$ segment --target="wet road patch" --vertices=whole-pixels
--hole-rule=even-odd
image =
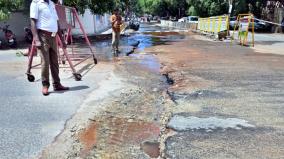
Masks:
[[[220,129],[224,129],[222,130],[230,129],[234,129],[239,130],[243,128],[254,128],[255,126],[251,124],[249,124],[246,120],[234,118],[229,118],[223,119],[215,117],[202,118],[191,116],[187,117],[175,115],[170,121],[167,126],[172,129],[173,129],[177,131],[193,131],[204,130],[208,132],[215,131],[213,130]]]
[[[233,94],[220,91],[203,90],[199,90],[192,93],[182,93],[174,92],[170,92],[171,96],[176,100],[182,99],[187,100],[194,100],[207,98],[216,99],[231,98],[235,98],[235,95]]]

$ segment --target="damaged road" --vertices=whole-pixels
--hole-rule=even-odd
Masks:
[[[284,119],[283,113],[284,100],[283,95],[284,81],[283,56],[266,52],[256,52],[252,49],[222,42],[206,40],[201,40],[199,35],[190,34],[185,41],[172,43],[172,46],[158,46],[147,50],[154,53],[158,53],[158,57],[164,66],[162,72],[175,82],[168,91],[172,98],[177,104],[171,108],[173,116],[167,125],[167,129],[174,132],[166,141],[165,158],[176,158],[180,159],[197,158],[275,158],[279,159],[284,157]],[[269,49],[273,50],[273,46]]]
[[[80,109],[70,121],[68,121],[64,132],[58,137],[56,141],[43,152],[42,158],[108,158],[147,158],[160,156],[160,137],[163,126],[168,118],[166,112],[166,106],[169,102],[163,93],[167,85],[163,76],[157,71],[160,66],[151,65],[140,63],[150,56],[155,61],[154,55],[141,55],[138,57],[130,57],[127,59],[119,61],[113,67],[113,74],[107,80],[101,83],[98,89],[91,93],[87,100]],[[149,145],[151,148],[149,153]],[[153,147],[156,148],[153,152]]]
[[[98,90],[92,92],[81,112],[77,113],[67,124],[65,131],[59,136],[57,142],[54,143],[43,152],[42,158],[130,158],[171,158],[175,159],[206,158],[284,158],[284,130],[283,103],[284,77],[283,56],[271,54],[260,54],[249,48],[218,42],[199,40],[198,35],[184,32],[176,39],[176,33],[151,32],[148,26],[144,26],[146,34],[141,33],[128,38],[140,39],[140,45],[134,53],[128,57],[119,57],[115,63],[113,70],[114,77],[103,83]],[[103,98],[100,89],[105,91],[105,87],[110,88]],[[107,84],[112,81],[117,84]]]
[[[165,158],[178,159],[201,158],[272,158],[279,159],[284,157],[284,118],[283,114],[284,98],[284,56],[280,55],[260,53],[248,48],[216,41],[202,40],[198,35],[187,32],[180,32],[149,25],[142,25],[140,32],[132,34],[123,38],[123,43],[129,44],[139,40],[138,48],[130,54],[122,54],[118,57],[114,58],[109,55],[99,54],[98,58],[107,59],[88,74],[94,74],[93,78],[100,78],[96,84],[96,89],[92,90],[76,112],[66,123],[64,129],[57,137],[54,142],[47,146],[37,158],[48,159],[80,158],[89,159],[132,159]],[[98,50],[103,52],[108,43],[104,43]]]

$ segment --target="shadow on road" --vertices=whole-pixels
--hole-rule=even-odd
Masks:
[[[87,86],[76,86],[74,87],[70,87],[70,89],[66,91],[55,91],[49,92],[52,94],[59,94],[67,92],[76,91],[88,89],[91,87]]]

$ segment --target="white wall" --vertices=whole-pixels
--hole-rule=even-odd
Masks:
[[[110,24],[109,20],[110,16],[109,14],[106,14],[102,16],[98,15],[93,15],[90,10],[86,10],[85,14],[82,16],[81,14],[79,17],[82,23],[84,28],[88,35],[98,34],[110,28]],[[24,31],[24,27],[28,26],[29,28],[30,24],[30,19],[28,14],[24,14],[21,12],[16,12],[18,13],[14,13],[9,17],[11,18],[5,22],[10,25],[9,29],[11,29],[16,35],[17,40],[19,41],[23,41],[24,39],[25,32]],[[76,28],[72,30],[74,35],[78,35],[82,34],[78,23],[76,23]],[[0,39],[4,39],[4,34],[1,29],[0,32]],[[0,22],[0,27],[4,26],[4,22]]]
[[[79,15],[79,18],[87,34],[90,35],[98,34],[110,28],[110,23],[109,18],[110,20],[110,16],[109,14],[99,15],[93,15],[89,9],[87,9],[84,14],[85,15]],[[79,25],[77,21],[76,20],[76,24],[75,29],[72,30],[72,33],[75,35],[81,35],[82,33],[82,32]]]
[[[95,32],[98,33],[105,31],[108,27],[109,29],[110,23],[109,21],[110,17],[108,14],[103,14],[105,15],[94,15],[95,27]]]
[[[25,36],[24,27],[29,26],[30,26],[30,24],[29,15],[26,15],[20,12],[16,12],[18,13],[12,13],[14,14],[10,15],[10,19],[5,22],[10,25],[9,29],[13,31],[16,35],[17,40],[20,41],[24,40],[24,34]],[[0,38],[2,39],[4,38],[4,34],[1,29],[0,34]],[[0,26],[2,27],[4,26],[4,22],[0,22]]]

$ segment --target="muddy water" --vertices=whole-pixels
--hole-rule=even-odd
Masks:
[[[143,52],[145,48],[147,48],[158,45],[166,45],[171,42],[177,41],[185,38],[185,36],[178,33],[178,32],[159,27],[158,26],[144,25],[142,23],[142,25],[139,31],[127,35],[121,36],[120,44],[120,48],[121,54],[119,55],[120,57],[125,56],[134,49],[133,48],[134,46],[136,50],[136,54],[138,52]],[[116,58],[114,58],[111,46],[111,39],[107,39],[107,40],[94,41],[92,44],[95,51],[96,56],[98,57],[99,61],[111,61]],[[137,47],[132,45],[136,45],[138,42],[139,44]]]

